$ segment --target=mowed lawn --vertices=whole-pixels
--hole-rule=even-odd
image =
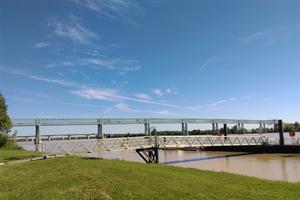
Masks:
[[[232,199],[241,200],[249,199],[262,200],[268,199],[272,200],[279,199],[300,200],[300,184],[262,180],[254,178],[225,173],[221,173],[167,166],[154,165],[114,160],[91,159],[76,157],[66,157],[36,161],[6,166],[0,166],[0,199],[94,199],[184,199],[197,199],[204,200],[219,199],[228,200]]]
[[[5,163],[11,161],[23,159],[35,157],[40,156],[40,153],[31,151],[21,150],[22,149],[12,150],[0,149],[0,163]]]

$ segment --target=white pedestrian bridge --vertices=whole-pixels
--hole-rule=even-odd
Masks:
[[[161,149],[186,148],[192,147],[197,148],[212,146],[222,146],[263,145],[268,142],[268,138],[264,136],[259,136],[255,135],[251,136],[247,135],[243,136],[208,136],[197,135],[193,136],[157,136],[135,137],[108,138],[102,139],[90,139],[68,140],[58,140],[46,141],[40,144],[40,148],[43,154],[71,154],[92,152],[101,151],[121,151],[141,149],[145,149],[157,147]]]

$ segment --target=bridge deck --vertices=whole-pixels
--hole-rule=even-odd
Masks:
[[[233,119],[208,119],[186,118],[123,118],[117,119],[119,118],[110,119],[104,118],[98,119],[12,119],[12,123],[14,127],[21,126],[37,126],[35,125],[44,126],[58,126],[81,125],[95,125],[99,124],[108,125],[114,125],[137,124],[143,124],[147,123],[154,124],[178,124],[182,123],[199,124],[221,123],[232,124],[239,124],[237,123],[246,124],[265,124],[270,125],[277,124],[278,120],[273,119],[269,120],[265,120]]]
[[[71,154],[87,152],[104,151],[121,151],[141,149],[150,148],[155,147],[155,136],[149,137],[137,137],[115,138],[110,138],[95,140],[81,140],[49,141],[43,142],[41,145],[41,149],[42,153],[47,154]],[[219,146],[263,145],[267,143],[268,138],[263,136],[226,136],[228,137],[220,136],[157,136],[159,148],[175,148],[196,147]]]

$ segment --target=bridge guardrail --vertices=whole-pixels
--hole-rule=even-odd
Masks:
[[[115,138],[110,138],[95,140],[76,140],[54,141],[47,141],[40,144],[42,153],[47,154],[67,154],[82,153],[100,151],[122,151],[140,149],[146,148],[150,148],[155,146],[155,140],[154,136],[149,136],[147,137],[137,137]],[[263,136],[226,136],[228,137],[220,136],[158,136],[159,148],[177,148],[192,147],[221,146],[253,145],[262,145],[267,143],[267,137]]]

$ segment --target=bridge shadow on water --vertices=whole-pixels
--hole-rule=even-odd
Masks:
[[[191,162],[200,161],[210,160],[226,158],[231,157],[235,157],[247,155],[256,154],[258,153],[253,153],[249,152],[247,153],[232,154],[228,155],[214,156],[206,157],[196,158],[180,160],[173,161],[161,162],[160,163],[160,164],[165,165],[175,164]]]

